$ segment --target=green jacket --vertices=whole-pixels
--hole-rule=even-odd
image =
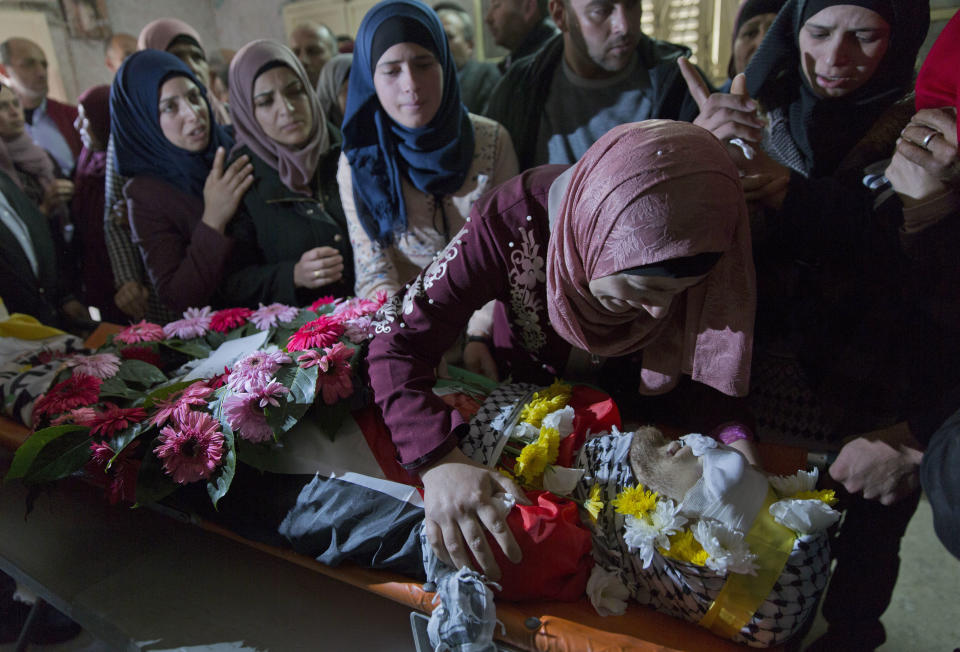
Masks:
[[[318,166],[319,200],[292,191],[282,182],[277,171],[245,146],[239,147],[232,159],[244,154],[250,157],[254,170],[255,181],[244,197],[241,211],[234,220],[235,253],[245,260],[234,260],[234,271],[228,276],[226,293],[234,305],[256,307],[258,303],[278,302],[299,306],[308,305],[321,296],[343,297],[353,294],[354,276],[352,252],[336,179],[337,166],[340,152],[340,133],[330,126],[334,146],[320,160]],[[330,246],[339,250],[344,260],[344,276],[339,282],[312,290],[294,287],[294,267],[304,252],[319,246]]]

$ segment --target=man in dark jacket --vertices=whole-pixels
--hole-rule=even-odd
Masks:
[[[0,171],[0,295],[8,311],[28,314],[51,326],[80,330],[89,325],[89,315],[85,306],[63,290],[67,280],[58,265],[55,247],[46,219],[6,173]]]
[[[480,114],[501,76],[496,64],[478,61],[473,58],[474,50],[474,24],[469,14],[456,2],[439,2],[433,6],[444,27],[451,53],[457,66],[462,102],[471,113]]]
[[[587,0],[550,0],[551,15],[563,33],[549,40],[538,52],[515,63],[494,90],[484,114],[508,128],[515,145],[521,170],[547,163],[574,163],[601,136],[615,125],[651,118],[665,118],[691,121],[699,111],[683,80],[675,59],[690,54],[684,47],[652,39],[641,33],[641,3],[637,0],[613,0],[599,9]]]
[[[499,62],[498,67],[501,73],[505,73],[515,62],[538,51],[542,45],[559,32],[548,17],[548,0],[491,0],[490,6],[484,18],[496,44],[509,50],[509,54]]]

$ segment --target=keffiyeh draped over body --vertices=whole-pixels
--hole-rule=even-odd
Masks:
[[[384,0],[368,11],[358,31],[350,77],[346,111],[343,124],[344,152],[350,164],[359,217],[370,238],[385,244],[392,243],[394,235],[405,231],[407,222],[400,179],[404,176],[418,189],[435,197],[453,193],[463,185],[473,159],[474,143],[473,128],[466,109],[461,102],[457,70],[441,23],[435,12],[418,0]],[[380,27],[396,21],[414,24],[419,31],[426,30],[432,42],[430,47],[443,69],[442,99],[439,109],[429,124],[420,128],[408,128],[398,124],[389,117],[377,97],[373,82],[375,38]],[[377,46],[393,46],[378,40]]]
[[[783,161],[808,176],[818,177],[831,174],[854,145],[859,142],[884,111],[912,88],[914,62],[929,27],[929,2],[915,0],[788,0],[745,70],[749,95],[759,100],[767,110],[783,112],[787,131],[784,137],[791,139],[798,160]],[[854,92],[839,98],[821,98],[813,91],[803,72],[797,36],[807,19],[828,6],[849,4],[865,7],[887,17],[891,27],[887,52],[869,81]]]
[[[129,56],[117,73],[111,89],[111,131],[115,140],[119,172],[125,177],[148,176],[156,177],[197,197],[202,197],[204,184],[218,147],[231,148],[234,142],[224,129],[212,119],[205,89],[182,61],[171,54],[155,50],[145,50]],[[210,137],[207,147],[199,152],[191,152],[174,145],[164,136],[159,123],[159,96],[161,84],[173,76],[185,76],[199,88],[207,106]]]
[[[554,217],[547,259],[547,290],[550,321],[559,334],[573,345],[597,355],[620,356],[643,350],[640,391],[649,394],[664,393],[676,385],[682,372],[728,395],[744,396],[748,388],[756,294],[747,212],[737,170],[721,144],[707,131],[686,123],[656,120],[616,127],[594,144],[575,166],[558,214]],[[710,252],[723,253],[704,281],[675,298],[668,316],[658,321],[639,308],[618,314],[605,309],[589,290],[590,282],[637,266]]]
[[[308,195],[312,194],[311,186],[320,157],[330,149],[330,138],[326,119],[301,63],[286,46],[271,40],[256,40],[240,49],[232,60],[230,68],[230,102],[235,125],[237,146],[246,145],[252,151],[277,171],[284,184],[293,191]],[[290,69],[300,81],[308,98],[313,124],[310,138],[300,149],[294,149],[276,142],[264,133],[254,114],[253,90],[255,81],[264,68],[279,64]]]

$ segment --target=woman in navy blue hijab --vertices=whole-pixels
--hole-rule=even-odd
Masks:
[[[130,56],[119,70],[111,90],[111,126],[116,142],[117,158],[120,174],[131,178],[124,188],[133,240],[138,245],[146,269],[163,303],[174,312],[209,303],[225,303],[216,293],[234,246],[228,227],[245,192],[252,182],[252,167],[244,156],[224,170],[224,157],[234,143],[225,130],[213,120],[205,88],[176,56],[155,50],[145,50]]]
[[[507,132],[496,122],[468,113],[461,101],[457,70],[441,23],[435,12],[419,0],[383,0],[366,14],[357,35],[343,124],[343,153],[337,178],[347,218],[356,271],[356,295],[373,296],[379,291],[394,292],[432,259],[463,226],[475,199],[485,191],[517,174],[516,156]]]

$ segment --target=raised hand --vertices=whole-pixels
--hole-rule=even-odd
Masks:
[[[957,191],[960,191],[960,157],[958,157],[957,124],[956,108],[942,108],[940,109],[925,109],[917,112],[903,131],[897,145],[897,153],[924,170],[933,178]]]
[[[246,155],[240,157],[224,170],[224,162],[227,153],[223,147],[218,147],[211,170],[206,180],[203,191],[204,203],[203,222],[220,233],[224,232],[226,226],[234,216],[245,193],[253,183],[253,167]]]
[[[693,65],[684,57],[679,57],[678,63],[690,93],[700,109],[700,113],[693,123],[708,130],[724,143],[738,137],[747,143],[758,143],[762,140],[765,121],[757,115],[758,104],[746,93],[746,77],[741,73],[734,78],[730,93],[711,93],[708,87]]]

